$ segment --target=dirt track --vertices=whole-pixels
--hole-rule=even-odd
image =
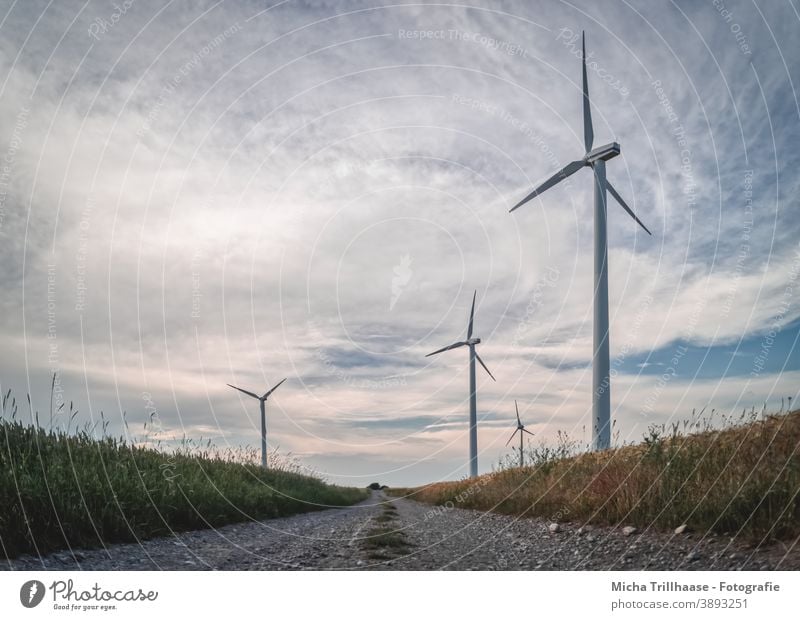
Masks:
[[[580,529],[578,524],[560,524],[558,532],[551,532],[548,523],[535,519],[524,519],[459,509],[442,509],[403,499],[390,499],[377,492],[368,500],[350,508],[328,510],[261,522],[238,524],[217,529],[184,533],[134,544],[112,545],[105,549],[56,553],[43,558],[23,557],[3,565],[13,570],[50,570],[71,569],[94,570],[280,570],[318,569],[373,570],[448,570],[743,570],[800,570],[800,548],[789,543],[757,547],[717,537],[705,537],[691,533],[679,535],[649,532],[626,536],[617,528]],[[378,527],[390,533],[379,540],[374,533]],[[387,502],[397,508],[387,511]]]

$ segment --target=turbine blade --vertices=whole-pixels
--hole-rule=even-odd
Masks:
[[[477,291],[475,291],[473,297],[470,315],[468,327],[467,339],[471,339],[473,331],[474,313],[476,296]]]
[[[476,351],[475,354],[476,358],[486,371],[493,380],[496,381],[496,380]]]
[[[515,399],[516,418],[517,417],[518,424],[521,425],[521,424],[518,407],[517,402]]]
[[[506,443],[505,446],[508,446],[511,441],[512,440],[513,440],[517,432],[517,430],[515,430],[512,434],[511,436]]]
[[[540,185],[510,210],[512,212],[530,200],[573,174],[586,165],[584,160],[571,162]]]
[[[257,395],[251,392],[235,386],[230,384],[225,384],[256,399],[260,399],[261,398]]]
[[[587,75],[586,60],[585,33],[582,31],[582,76],[583,98],[584,139],[586,152],[591,151],[593,144],[593,130],[590,106]]]
[[[638,218],[631,209],[625,202],[619,194],[610,183],[606,181],[607,188],[612,195],[617,201],[628,213],[648,234],[652,236],[652,234],[649,230]]]
[[[535,436],[535,434],[531,432],[524,428],[521,428],[522,432],[526,433],[532,436]]]
[[[269,397],[281,384],[287,380],[287,378],[285,378],[282,380],[271,389],[267,392],[264,394],[263,398],[265,399]]]
[[[467,342],[458,342],[453,344],[452,344],[437,350],[433,352],[426,355],[425,357],[429,357],[436,354],[463,346],[467,345]]]

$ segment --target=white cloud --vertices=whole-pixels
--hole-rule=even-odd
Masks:
[[[455,474],[465,449],[466,358],[458,352],[427,360],[422,355],[463,335],[471,290],[478,289],[478,326],[483,355],[499,382],[480,382],[482,412],[508,412],[512,398],[534,403],[540,434],[580,425],[589,408],[592,276],[591,176],[585,170],[511,216],[506,210],[536,182],[581,153],[578,62],[558,30],[587,28],[593,58],[630,92],[626,96],[590,71],[597,142],[619,138],[624,156],[609,164],[609,176],[655,234],[648,238],[615,204],[610,204],[612,355],[634,356],[684,339],[701,346],[726,343],[770,329],[795,268],[798,224],[784,213],[796,188],[796,114],[786,70],[750,6],[731,3],[755,50],[745,57],[713,8],[695,8],[685,19],[676,9],[616,9],[594,21],[563,6],[535,12],[523,2],[493,7],[375,7],[334,18],[335,7],[286,5],[248,21],[255,11],[245,2],[210,11],[184,4],[147,23],[160,7],[140,2],[97,42],[86,31],[108,7],[91,4],[60,39],[79,7],[48,10],[23,44],[39,13],[30,4],[14,8],[2,29],[0,113],[10,120],[29,109],[18,139],[3,201],[0,254],[6,268],[1,328],[8,351],[0,369],[5,381],[38,392],[54,366],[77,397],[88,392],[97,406],[144,417],[141,392],[155,394],[166,422],[198,434],[213,421],[232,442],[249,441],[249,428],[227,381],[255,386],[293,377],[282,390],[269,431],[276,441],[343,476],[396,469],[395,482]],[[738,379],[722,377],[714,382],[674,381],[659,399],[655,419],[672,414],[671,403],[736,400]],[[620,376],[613,392],[621,423],[638,429],[629,416],[653,390],[652,376]],[[485,466],[502,452],[503,425],[489,421],[481,432]],[[49,348],[47,275],[55,265],[56,357]],[[791,41],[792,28],[775,8],[763,9],[779,41]],[[392,306],[394,269],[406,255],[412,262],[402,293]],[[760,400],[776,390],[774,378],[752,383],[741,399]],[[652,81],[659,80],[677,116],[670,122]],[[442,38],[408,39],[399,30],[445,31]],[[800,317],[800,307],[792,297],[781,324]],[[745,171],[752,169],[752,215],[746,204]],[[12,144],[14,124],[2,124],[0,145]],[[235,24],[235,31],[210,48],[208,43]],[[790,72],[797,61],[783,48]],[[694,206],[683,190],[694,187]]]

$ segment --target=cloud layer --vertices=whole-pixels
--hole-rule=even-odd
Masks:
[[[516,398],[538,440],[563,429],[582,439],[591,404],[592,230],[591,177],[585,170],[509,216],[508,209],[538,181],[582,154],[577,33],[586,28],[596,142],[621,141],[622,156],[609,163],[609,177],[655,234],[648,238],[616,204],[609,211],[613,397],[620,440],[635,440],[649,424],[685,416],[709,403],[725,411],[795,395],[800,364],[794,344],[800,315],[797,144],[800,115],[796,93],[798,16],[788,7],[744,3],[603,6],[513,2],[450,6],[302,3],[150,3],[137,0],[122,4],[24,2],[6,8],[0,24],[0,143],[3,153],[0,224],[3,290],[0,328],[5,345],[0,378],[45,410],[50,372],[58,371],[65,398],[77,401],[87,419],[105,409],[121,428],[122,411],[138,427],[155,409],[166,431],[235,445],[257,443],[257,408],[224,385],[231,382],[257,392],[289,376],[268,406],[270,442],[341,482],[415,483],[464,475],[466,469],[467,355],[457,351],[426,359],[424,354],[464,336],[472,291],[478,290],[476,329],[483,357],[498,381],[479,376],[481,470],[488,470],[504,453]],[[719,361],[738,352],[753,359],[735,373]],[[700,366],[677,357],[686,345],[707,352]],[[666,365],[660,374],[646,368],[655,359]]]

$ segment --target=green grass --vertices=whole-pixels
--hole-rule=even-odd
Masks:
[[[392,514],[388,513],[384,513],[374,518],[374,521],[377,523],[383,524],[391,522],[397,518]]]
[[[362,546],[367,553],[368,560],[388,560],[398,557],[408,551],[410,545],[404,532],[396,527],[397,509],[393,504],[385,503],[381,514],[373,517],[373,525],[362,540]]]
[[[541,447],[529,452],[525,468],[506,466],[498,471],[476,479],[433,484],[414,489],[391,489],[391,493],[439,506],[490,510],[506,514],[542,517],[551,520],[614,525],[622,524],[669,529],[686,523],[694,531],[719,533],[751,539],[793,539],[800,535],[800,411],[760,418],[753,412],[725,422],[720,430],[697,422],[667,429],[652,427],[643,443],[600,452],[576,454],[576,445],[564,439],[556,448]]]
[[[313,476],[300,474],[290,463],[267,471],[254,464],[238,462],[233,452],[219,453],[208,447],[203,450],[185,443],[173,453],[132,444],[123,440],[109,437],[95,438],[89,428],[73,432],[44,430],[35,424],[22,424],[17,418],[16,405],[6,393],[0,423],[0,552],[7,559],[24,553],[39,554],[58,549],[95,547],[103,544],[134,541],[187,530],[206,528],[251,520],[259,520],[326,508],[353,504],[367,497],[367,490],[330,485]]]
[[[401,549],[407,547],[407,543],[403,534],[400,532],[386,528],[376,528],[369,531],[365,539],[365,547],[369,549],[384,549],[388,548],[395,549]]]

